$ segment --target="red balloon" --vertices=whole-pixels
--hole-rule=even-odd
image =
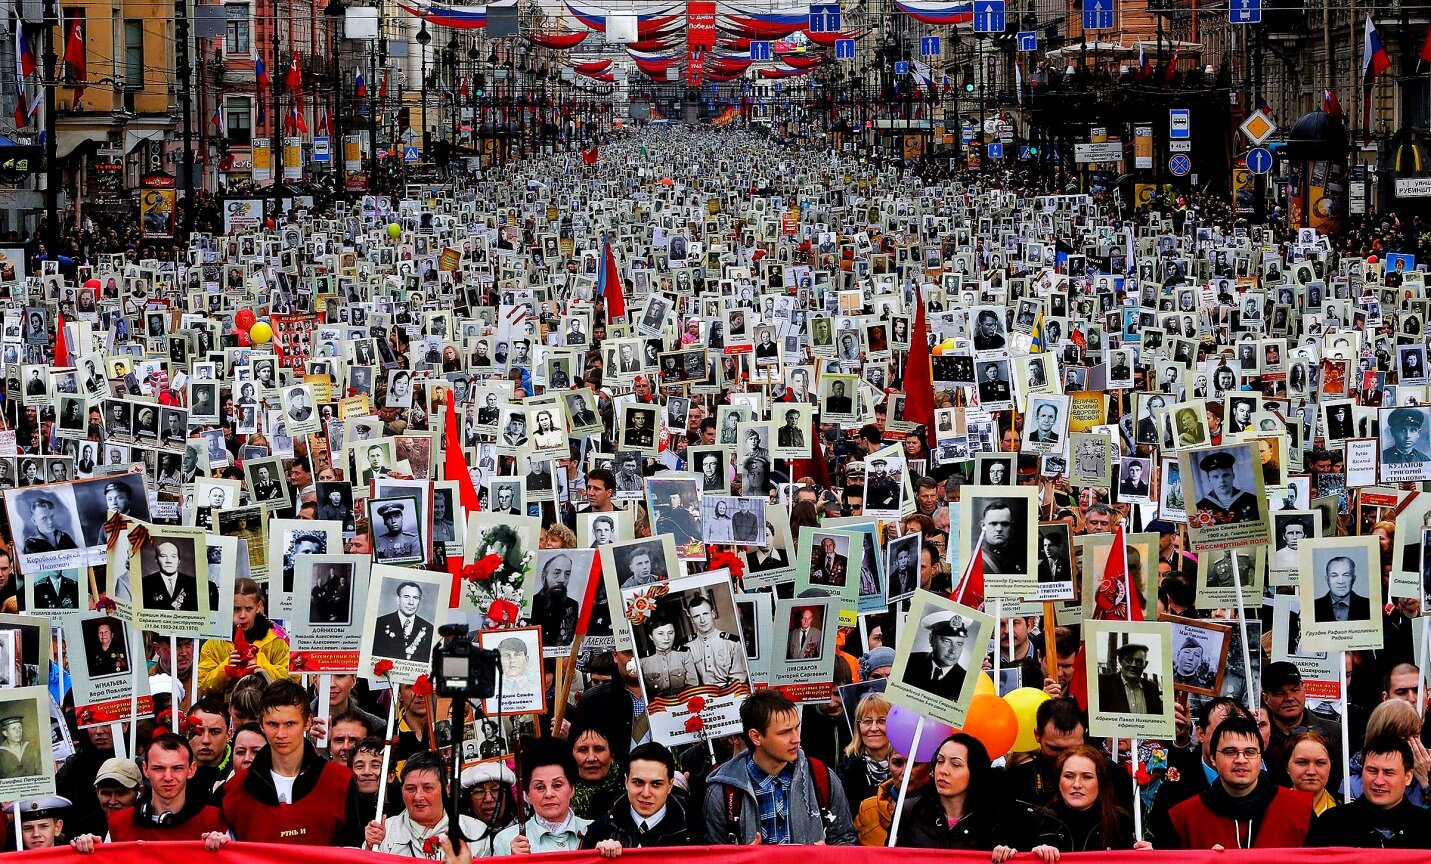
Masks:
[[[984,693],[974,697],[970,704],[965,723],[961,730],[982,742],[993,760],[1006,754],[1014,744],[1018,733],[1018,720],[1013,708],[996,694]]]
[[[1379,258],[1375,255],[1371,255],[1366,259],[1368,263],[1373,264],[1378,263]]]
[[[235,315],[234,320],[235,327],[246,334],[255,322],[256,318],[255,313],[249,308],[240,309]]]
[[[92,278],[87,280],[83,283],[83,287],[97,291],[101,289],[101,282],[96,278]]]
[[[249,347],[252,345],[252,341],[247,330],[243,329],[235,331],[238,343],[242,347]]]

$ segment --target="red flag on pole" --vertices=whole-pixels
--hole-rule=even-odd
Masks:
[[[582,157],[584,165],[593,165],[597,163],[599,156],[599,148],[594,146],[593,147],[582,150]]]
[[[1428,24],[1427,32],[1420,53],[1420,60],[1431,65],[1431,24]]]
[[[984,569],[982,559],[982,533],[980,539],[972,553],[962,578],[951,593],[951,599],[958,603],[978,610],[983,607],[985,586]]]
[[[602,262],[598,276],[598,292],[603,297],[606,308],[606,316],[608,323],[626,314],[624,296],[614,252],[608,240],[603,240]]]
[[[908,422],[923,424],[927,436],[934,429],[934,399],[927,320],[920,290],[916,285],[915,294],[915,318],[912,330],[910,348],[906,361],[903,382],[905,397],[904,419]]]
[[[62,311],[58,315],[55,345],[55,365],[62,367],[69,365],[68,360],[69,352],[67,342],[65,318]]]
[[[297,91],[302,89],[302,75],[299,65],[297,53],[294,53],[291,58],[290,66],[285,79],[285,86],[291,91]]]
[[[75,88],[77,100],[82,97],[85,88],[83,82],[86,77],[86,53],[81,24],[80,20],[74,20],[71,25],[64,52],[63,61],[72,67],[74,76],[79,82]]]
[[[1115,532],[1113,544],[1105,564],[1103,577],[1095,593],[1093,615],[1094,620],[1144,621],[1141,597],[1133,581],[1127,559],[1126,537],[1121,523]],[[1088,710],[1086,646],[1080,646],[1076,659],[1068,695],[1076,700],[1083,710]]]
[[[455,480],[458,485],[459,497],[464,513],[480,512],[479,496],[472,478],[463,448],[457,415],[459,407],[449,404],[447,408],[445,447],[444,478],[449,481]]]

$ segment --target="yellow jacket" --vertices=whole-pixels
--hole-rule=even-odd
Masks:
[[[898,791],[892,778],[884,781],[878,786],[875,794],[861,802],[851,802],[851,806],[858,807],[853,823],[857,833],[859,845],[866,846],[886,846],[893,819],[895,800]]]
[[[204,642],[201,648],[199,663],[199,688],[201,696],[223,696],[233,681],[226,670],[230,654],[236,649],[231,640],[210,639]],[[289,644],[271,624],[268,634],[253,643],[257,649],[255,659],[256,671],[270,681],[289,678]]]

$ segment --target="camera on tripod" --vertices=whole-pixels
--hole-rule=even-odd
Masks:
[[[499,655],[497,651],[476,646],[468,638],[467,624],[449,624],[439,628],[439,634],[444,638],[434,646],[432,679],[436,693],[442,697],[456,699],[490,699],[496,695],[496,685],[499,666]]]

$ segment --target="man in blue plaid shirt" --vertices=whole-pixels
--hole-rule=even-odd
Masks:
[[[741,707],[741,718],[748,749],[716,769],[709,778],[704,805],[709,843],[752,844],[855,845],[856,837],[844,791],[833,771],[822,763],[808,759],[800,747],[800,710],[783,694],[767,688],[748,697]],[[816,780],[815,771],[824,772],[823,783]]]

